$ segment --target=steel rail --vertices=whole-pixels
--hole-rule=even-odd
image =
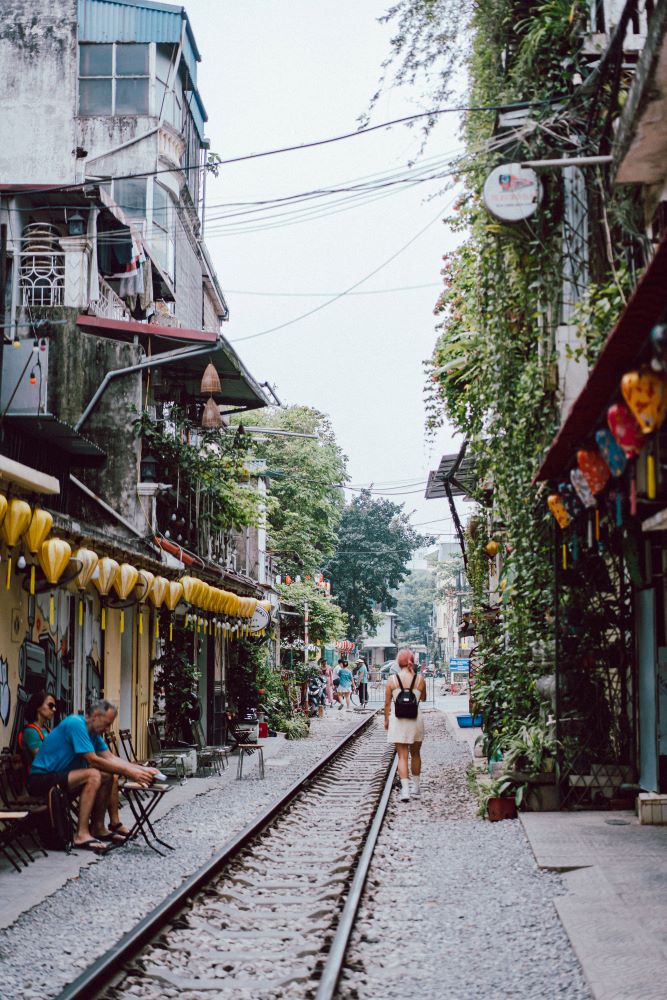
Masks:
[[[187,901],[224,869],[228,862],[245,847],[302,791],[309,781],[330,764],[332,760],[373,722],[377,713],[371,713],[338,744],[309,770],[306,774],[291,785],[288,790],[241,831],[227,842],[218,852],[105,952],[58,995],[54,1000],[93,1000],[122,970],[122,965],[132,958],[152,939],[159,934],[166,924],[183,908]]]
[[[348,943],[353,928],[377,841],[386,813],[391,794],[398,761],[395,756],[385,783],[384,790],[372,824],[368,833],[363,851],[359,859],[333,942],[330,947],[328,957],[320,979],[315,1000],[333,1000],[345,960]]]

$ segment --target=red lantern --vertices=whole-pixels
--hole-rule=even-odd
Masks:
[[[643,434],[631,412],[625,404],[619,402],[610,406],[607,412],[607,420],[609,428],[614,437],[625,453],[627,458],[632,458],[639,454],[644,444]]]
[[[292,579],[291,576],[287,575],[285,577],[285,582],[288,586],[289,585],[292,583]]]
[[[586,479],[593,494],[599,494],[604,488],[609,480],[610,472],[609,468],[599,452],[595,449],[580,449],[577,453],[577,461],[579,468]]]

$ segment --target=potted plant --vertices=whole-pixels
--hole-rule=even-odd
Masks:
[[[517,806],[523,805],[531,811],[552,811],[557,809],[559,804],[558,787],[558,768],[556,754],[558,744],[553,733],[553,722],[538,720],[524,723],[509,741],[504,756],[506,777],[515,783]]]
[[[506,819],[517,819],[517,806],[514,782],[506,777],[502,777],[491,780],[476,780],[476,791],[479,803],[479,814],[483,817],[487,817],[491,823]]]

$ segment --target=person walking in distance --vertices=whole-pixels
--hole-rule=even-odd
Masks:
[[[351,711],[351,696],[354,685],[352,672],[346,661],[341,668],[338,675],[339,683],[338,692],[341,697],[341,708],[343,703],[342,699],[345,699],[346,711]]]
[[[356,662],[356,681],[358,689],[360,706],[364,708],[368,702],[368,668],[364,659],[359,657]]]
[[[333,672],[331,667],[324,658],[320,660],[321,675],[324,679],[326,686],[326,702],[328,707],[332,707],[334,702]]]
[[[401,649],[398,653],[396,661],[400,670],[399,674],[389,676],[385,688],[384,725],[387,732],[387,742],[394,743],[398,757],[398,772],[401,783],[400,801],[408,801],[410,797],[409,764],[412,775],[412,794],[416,797],[420,797],[421,747],[424,737],[424,726],[419,706],[420,702],[426,700],[426,687],[424,678],[416,673],[413,653],[407,649]]]

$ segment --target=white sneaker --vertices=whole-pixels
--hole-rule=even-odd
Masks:
[[[410,793],[409,789],[401,789],[400,795],[399,797],[399,801],[410,801]]]
[[[410,783],[411,793],[413,797],[421,797],[420,782],[420,778],[416,777],[411,779],[411,785]]]

